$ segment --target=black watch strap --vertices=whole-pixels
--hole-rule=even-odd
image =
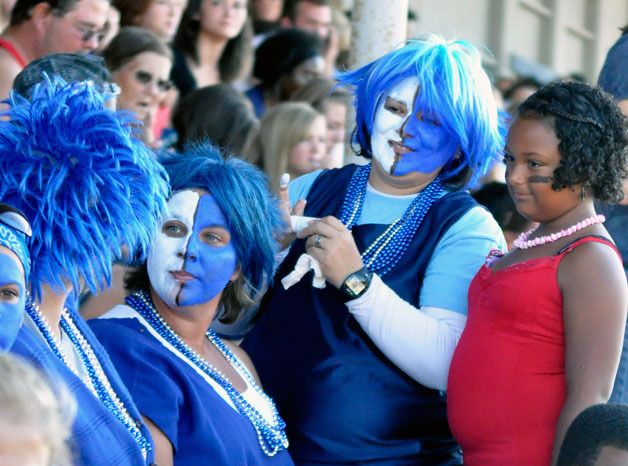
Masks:
[[[347,276],[341,286],[339,291],[342,293],[345,302],[355,299],[363,295],[368,289],[372,279],[372,273],[366,266]]]

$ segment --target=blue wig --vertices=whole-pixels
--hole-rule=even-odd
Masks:
[[[339,75],[340,85],[353,86],[355,97],[356,117],[355,142],[360,146],[359,154],[371,159],[371,137],[375,114],[381,101],[393,87],[405,79],[412,77],[418,78],[420,89],[415,105],[441,122],[453,138],[457,140],[462,160],[452,160],[441,171],[444,180],[451,179],[467,168],[471,171],[467,184],[472,185],[489,170],[494,162],[501,160],[506,130],[504,120],[499,116],[490,81],[481,64],[481,55],[473,45],[466,41],[447,41],[436,35],[430,34],[420,38],[408,41],[404,46],[356,70]]]
[[[228,222],[240,266],[241,274],[244,278],[253,301],[257,300],[272,278],[275,267],[275,254],[278,248],[277,239],[283,234],[285,227],[277,199],[270,193],[266,176],[258,169],[249,163],[234,157],[225,159],[216,147],[207,143],[186,146],[183,154],[162,156],[161,161],[169,175],[172,192],[189,189],[201,189],[212,194]]]
[[[2,175],[0,186],[0,200],[21,209],[32,224],[31,255],[33,263],[30,286],[36,300],[40,298],[42,285],[47,284],[57,291],[66,291],[68,283],[78,290],[82,281],[93,293],[110,284],[112,263],[123,257],[122,246],[126,247],[131,255],[143,256],[147,250],[158,219],[164,211],[168,187],[165,173],[148,149],[139,141],[132,138],[131,120],[104,108],[104,97],[88,82],[67,84],[58,78],[44,80],[34,88],[30,102],[13,92],[8,103],[11,107],[0,115],[0,171]]]

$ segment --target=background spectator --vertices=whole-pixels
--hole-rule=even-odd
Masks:
[[[557,466],[622,466],[628,464],[628,406],[624,404],[607,403],[591,406],[580,413],[574,420],[567,431],[558,457]]]
[[[120,94],[118,98],[118,109],[133,111],[138,119],[143,123],[144,127],[141,132],[143,141],[150,145],[155,144],[152,130],[152,126],[159,103],[163,100],[167,91],[173,86],[168,76],[172,65],[172,54],[167,45],[151,32],[143,28],[129,26],[121,29],[119,33],[102,53],[113,80],[120,88]]]
[[[70,436],[70,430],[76,409],[75,401],[64,387],[57,385],[55,392],[39,371],[16,357],[8,354],[0,354],[0,458],[3,465],[12,466],[69,466],[73,464],[67,444]]]
[[[279,23],[283,10],[284,0],[251,0],[251,10],[253,21],[253,26],[256,37],[267,33],[279,27]]]
[[[511,115],[514,115],[519,105],[540,88],[542,84],[533,78],[529,77],[518,78],[503,94],[503,97],[507,112]]]
[[[296,29],[285,29],[274,34],[265,39],[255,52],[255,61],[253,71],[253,77],[259,80],[259,84],[248,90],[246,94],[253,104],[256,116],[260,118],[267,109],[283,101],[290,100],[299,89],[312,79],[321,76],[324,70],[324,60],[322,56],[321,44],[317,37],[306,32]]]
[[[344,164],[344,158],[345,146],[348,141],[346,129],[352,101],[351,93],[338,85],[335,81],[323,77],[312,79],[294,94],[293,100],[307,102],[324,115],[326,122],[326,154],[321,163],[321,168],[341,168]]]
[[[472,194],[475,199],[489,210],[501,228],[507,243],[509,251],[512,247],[513,241],[522,233],[531,228],[534,224],[521,215],[518,211],[505,183],[493,181],[485,184]]]
[[[168,43],[173,39],[179,25],[184,10],[187,4],[187,0],[112,0],[112,5],[120,11],[120,24],[122,27],[127,26],[136,26],[148,29],[165,42]]]
[[[283,173],[289,173],[292,179],[320,168],[322,160],[325,155],[326,127],[324,116],[317,111],[308,104],[301,102],[287,102],[276,106],[268,112],[261,120],[258,142],[253,149],[252,160],[258,160],[268,175],[271,188],[276,191],[279,186],[279,180]]]
[[[621,29],[622,35],[608,52],[606,59],[598,80],[598,85],[613,96],[623,113],[628,116],[628,24]],[[628,278],[628,178],[623,183],[623,199],[616,205],[612,206],[606,205],[600,206],[601,210],[607,217],[606,226],[622,255],[624,270]],[[628,403],[628,322],[627,322],[621,359],[610,401],[620,403]]]
[[[69,0],[63,1],[43,0],[18,0],[13,7],[9,26],[0,37],[0,100],[8,97],[14,78],[29,62],[46,54],[57,52],[88,52],[97,49],[106,18],[109,6],[108,0]]]
[[[234,154],[240,156],[249,152],[252,143],[257,133],[259,123],[253,112],[250,102],[243,94],[227,84],[219,84],[195,90],[180,100],[173,112],[173,125],[178,137],[175,147],[178,151],[182,151],[186,143],[208,139],[225,154]]]
[[[182,97],[197,88],[220,83],[229,83],[245,76],[251,61],[252,53],[252,28],[248,16],[246,0],[190,0],[183,14],[180,25],[174,40],[175,61],[171,76]]]

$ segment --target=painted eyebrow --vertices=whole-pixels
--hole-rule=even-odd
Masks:
[[[405,102],[396,98],[391,96],[387,96],[384,102],[384,106],[385,105],[389,104],[389,102],[401,105],[407,109],[407,106]]]
[[[21,291],[23,291],[24,288],[21,283],[11,280],[10,280],[6,282],[0,281],[0,287],[11,285],[13,285],[17,286],[20,290]]]
[[[215,223],[211,223],[213,224],[209,224],[202,227],[202,229],[213,228],[219,228],[223,229],[228,230],[228,226],[225,224]]]

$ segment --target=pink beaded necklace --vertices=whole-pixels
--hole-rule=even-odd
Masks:
[[[521,249],[527,249],[536,246],[547,244],[558,240],[558,239],[572,235],[582,229],[595,224],[602,223],[606,220],[603,215],[594,215],[596,216],[589,217],[581,221],[576,224],[552,234],[539,237],[530,240],[526,239],[536,230],[536,228],[523,233],[513,242],[514,247]]]

